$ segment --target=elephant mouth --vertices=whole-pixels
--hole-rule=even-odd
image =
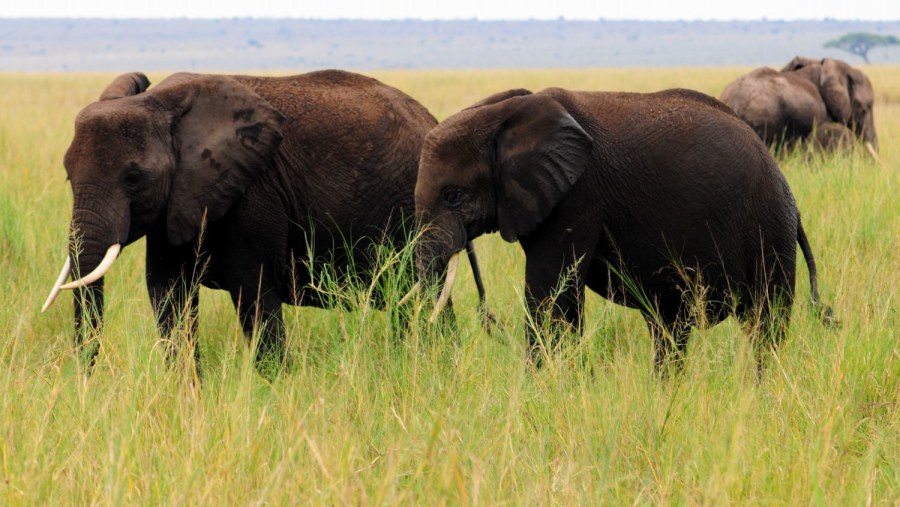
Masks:
[[[442,288],[429,319],[430,324],[436,322],[439,316],[446,306],[451,296],[458,269],[459,259],[459,250],[451,255],[446,264],[446,273],[443,281]],[[428,270],[431,275],[427,276],[420,275],[420,278],[412,288],[397,304],[401,306],[409,302],[423,288],[423,279],[440,283],[438,273],[445,273],[444,266],[441,266],[441,269],[437,269],[436,263],[432,263],[432,269]],[[420,267],[420,273],[424,270]]]

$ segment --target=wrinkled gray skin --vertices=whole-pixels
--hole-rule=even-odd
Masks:
[[[649,94],[576,92],[553,88],[534,94],[524,89],[499,93],[443,121],[426,136],[415,194],[417,218],[430,225],[416,251],[420,277],[436,281],[451,255],[477,236],[499,230],[505,241],[518,241],[525,252],[525,296],[531,322],[551,325],[550,346],[557,331],[580,329],[585,287],[615,302],[641,311],[654,338],[657,366],[665,365],[673,352],[682,357],[692,325],[701,323],[691,310],[696,297],[706,301],[704,322],[713,325],[733,313],[750,327],[759,324],[756,343],[776,344],[784,335],[794,294],[796,246],[799,241],[810,271],[813,299],[817,303],[815,263],[789,186],[766,147],[745,123],[714,98],[683,89]],[[536,332],[526,324],[532,354],[540,348]],[[569,281],[557,292],[563,279]]]
[[[76,118],[74,138],[64,159],[75,199],[71,227],[82,243],[75,270],[83,276],[97,266],[110,244],[127,245],[146,235],[146,284],[163,336],[169,336],[183,318],[185,307],[196,317],[198,298],[193,282],[229,291],[246,334],[262,326],[258,358],[282,359],[284,336],[281,303],[326,307],[331,303],[310,286],[311,276],[330,261],[339,273],[365,274],[371,267],[371,245],[386,239],[401,247],[405,239],[404,216],[410,223],[414,212],[413,190],[424,136],[437,122],[425,108],[404,93],[368,77],[340,71],[323,71],[288,77],[264,77],[175,74],[149,90],[149,80],[141,73],[124,74],[110,84],[97,102],[86,107]],[[77,338],[100,326],[103,308],[103,279],[76,292],[75,321]],[[201,245],[198,235],[205,220]]]
[[[769,68],[759,68],[729,84],[722,93],[721,100],[750,125],[763,141],[769,145],[785,143],[791,145],[801,140],[813,140],[827,149],[834,149],[846,145],[846,132],[839,127],[846,127],[858,141],[871,143],[877,150],[878,143],[873,114],[874,92],[871,82],[865,74],[841,60],[831,59],[815,60],[797,56],[779,72]],[[827,131],[820,134],[821,128]]]

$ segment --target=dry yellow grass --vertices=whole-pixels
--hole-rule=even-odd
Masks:
[[[202,390],[191,385],[180,370],[165,367],[144,286],[142,242],[128,247],[108,279],[108,322],[94,375],[85,376],[70,345],[71,297],[65,296],[47,315],[37,313],[63,257],[71,197],[61,164],[76,112],[99,94],[110,75],[0,75],[0,362],[0,503],[15,505],[103,504],[501,504],[781,504],[896,505],[900,500],[900,320],[897,301],[900,278],[900,147],[900,68],[867,67],[877,90],[876,116],[884,168],[858,152],[828,156],[796,154],[781,162],[801,209],[819,264],[821,290],[844,324],[839,330],[824,329],[810,314],[805,297],[798,298],[788,340],[757,385],[745,336],[733,321],[693,334],[684,375],[663,382],[651,372],[651,342],[639,315],[590,296],[584,335],[538,372],[525,367],[522,340],[522,253],[494,235],[477,240],[492,306],[509,328],[492,336],[481,331],[474,310],[474,288],[465,273],[458,282],[459,333],[414,328],[400,343],[388,338],[386,318],[380,313],[291,309],[286,313],[295,370],[268,384],[255,373],[226,294],[203,289],[200,340],[207,375]],[[641,69],[375,72],[371,74],[412,94],[441,119],[495,91],[517,87],[650,91],[675,86],[694,88],[715,95],[745,68]],[[798,292],[807,294],[805,268],[800,267]]]

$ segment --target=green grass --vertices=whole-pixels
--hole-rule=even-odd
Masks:
[[[459,275],[456,293],[457,333],[416,326],[398,342],[385,312],[285,308],[293,369],[270,383],[256,374],[227,293],[202,289],[199,334],[205,379],[201,390],[187,380],[186,367],[167,368],[143,283],[143,242],[127,247],[107,279],[107,324],[94,374],[85,376],[71,342],[71,296],[66,294],[44,315],[38,311],[63,261],[72,198],[61,163],[78,109],[95,99],[112,75],[0,75],[0,415],[0,503],[13,505],[106,504],[500,504],[663,504],[896,505],[900,500],[900,205],[900,76],[897,67],[867,67],[877,91],[876,116],[884,167],[873,162],[861,151],[828,156],[794,153],[781,161],[800,208],[819,265],[820,289],[844,325],[835,331],[821,326],[810,312],[805,266],[798,268],[798,296],[788,339],[757,384],[749,341],[733,320],[692,335],[684,374],[664,381],[652,372],[652,344],[640,315],[589,295],[584,336],[574,340],[537,372],[526,366],[523,338],[523,257],[519,247],[492,236],[476,240],[492,309],[508,329],[490,336],[481,330],[475,309],[475,289],[466,266]],[[372,74],[410,93],[442,118],[495,91],[515,87],[649,91],[678,85],[715,94],[745,69],[598,70],[381,72]]]

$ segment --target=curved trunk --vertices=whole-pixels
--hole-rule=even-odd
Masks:
[[[129,220],[126,207],[124,213],[116,212],[120,207],[113,206],[107,196],[99,196],[92,192],[82,192],[75,188],[75,204],[70,228],[69,255],[72,262],[71,280],[77,281],[89,274],[94,273],[104,261],[111,262],[110,258],[114,245],[123,243],[127,236]],[[84,284],[71,283],[61,287],[74,289],[74,324],[76,342],[80,344],[90,335],[99,331],[102,326],[104,310],[104,298],[103,279],[102,275]]]

